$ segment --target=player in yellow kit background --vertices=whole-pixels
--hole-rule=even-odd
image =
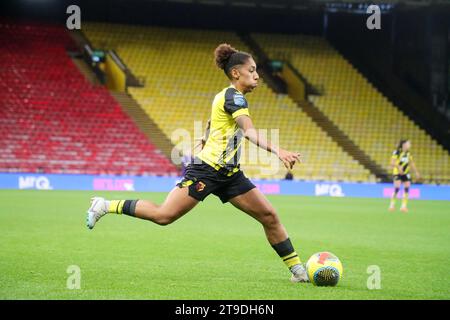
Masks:
[[[411,142],[406,139],[400,141],[396,149],[393,153],[391,159],[391,165],[393,169],[393,175],[394,191],[391,198],[389,210],[394,212],[395,208],[396,199],[402,183],[404,186],[404,190],[401,208],[399,209],[403,212],[409,211],[407,207],[409,195],[409,189],[411,185],[411,179],[410,168],[414,169],[415,177],[416,179],[420,179],[420,174],[417,169],[414,162],[413,157],[410,151],[411,146]]]

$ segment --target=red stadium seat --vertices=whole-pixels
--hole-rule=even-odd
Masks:
[[[66,52],[67,48],[75,49],[74,44],[63,27],[35,24],[15,24],[6,22],[0,24],[0,69],[2,73],[0,80],[0,172],[35,172],[91,174],[126,174],[130,172],[143,175],[174,175],[179,171],[166,157],[162,155],[126,114],[105,88],[91,85],[72,62]]]

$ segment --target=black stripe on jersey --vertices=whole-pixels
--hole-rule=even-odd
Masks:
[[[398,162],[399,160],[399,165],[402,169],[405,174],[408,173],[409,169],[409,159],[410,155],[409,151],[405,152],[400,152],[397,156]],[[406,163],[402,161],[403,158],[407,158],[407,162]]]
[[[226,165],[229,166],[234,167],[238,165],[240,159],[241,151],[241,147],[239,144],[243,137],[242,131],[240,130],[238,130],[233,137],[232,140],[229,141],[229,143],[232,143],[233,152],[235,149],[236,151],[233,157],[228,161]]]
[[[226,90],[224,97],[225,99],[224,106],[224,108],[227,113],[232,114],[238,110],[240,109],[247,108],[248,106],[247,102],[244,96],[234,88],[231,87]]]
[[[234,132],[234,133],[228,140],[227,145],[219,160],[220,164],[225,166],[228,168],[233,168],[237,166],[239,162],[241,152],[241,148],[239,144],[243,138],[243,134],[241,130],[239,129]],[[227,158],[233,153],[234,153],[233,157],[232,157],[225,163],[226,158]]]

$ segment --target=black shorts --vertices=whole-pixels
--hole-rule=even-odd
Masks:
[[[393,180],[396,181],[406,182],[411,181],[411,177],[409,173],[407,174],[399,175],[401,174],[394,175]]]
[[[188,165],[183,180],[176,185],[179,187],[188,187],[190,196],[200,201],[202,201],[211,193],[219,197],[224,204],[234,197],[245,193],[256,187],[240,170],[232,175],[228,176],[216,170],[208,164],[204,163],[198,164],[193,163]]]

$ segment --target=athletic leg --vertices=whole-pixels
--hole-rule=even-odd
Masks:
[[[237,196],[229,200],[232,205],[251,216],[262,224],[267,238],[269,242],[288,267],[293,274],[292,282],[304,282],[308,281],[308,278],[304,268],[299,258],[292,245],[285,228],[281,223],[276,211],[267,199],[257,188],[254,188],[243,194]]]
[[[395,205],[398,193],[400,189],[401,184],[401,180],[394,180],[394,191],[391,197],[391,199],[389,209],[391,211],[395,210]]]
[[[410,181],[405,181],[404,184],[404,191],[403,195],[401,209],[399,209],[403,212],[408,212],[407,205],[409,197],[409,193],[410,183],[411,185]]]
[[[146,200],[113,200],[109,201],[102,198],[93,198],[92,204],[88,211],[87,224],[90,229],[92,229],[97,221],[104,215],[107,213],[118,214],[124,214],[151,221],[160,225],[168,225],[182,216],[193,208],[199,201],[191,197],[188,193],[189,189],[186,187],[183,188],[175,187],[168,195],[164,202],[160,205],[154,204],[153,202]]]

